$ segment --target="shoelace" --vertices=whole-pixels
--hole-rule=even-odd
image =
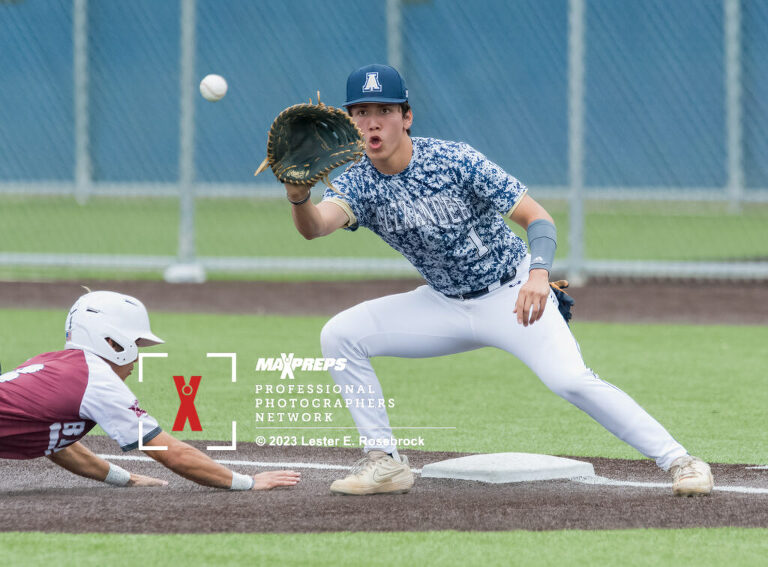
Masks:
[[[360,474],[368,468],[374,465],[376,461],[371,459],[366,455],[357,461],[353,466],[350,472],[350,475],[356,475]]]
[[[695,459],[690,459],[681,464],[678,469],[676,474],[677,478],[685,478],[691,476],[695,476],[699,474],[695,467]]]

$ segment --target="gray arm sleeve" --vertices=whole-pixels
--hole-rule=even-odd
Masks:
[[[550,272],[553,264],[557,244],[556,229],[554,224],[547,220],[543,219],[534,220],[528,227],[527,232],[531,257],[530,269],[538,269],[542,268]]]

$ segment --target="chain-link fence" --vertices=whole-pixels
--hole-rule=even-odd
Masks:
[[[594,274],[768,278],[768,32],[768,0],[523,0],[509,1],[389,0],[380,2],[231,0],[25,1],[0,2],[0,64],[6,83],[0,97],[0,273],[24,274],[26,270],[171,270],[170,276],[196,278],[207,272],[412,273],[408,264],[370,233],[340,234],[308,243],[294,231],[282,190],[266,175],[253,179],[253,172],[264,156],[268,126],[280,109],[320,93],[327,104],[342,104],[347,73],[369,62],[389,62],[400,69],[408,84],[415,118],[413,135],[465,140],[519,178],[554,215],[561,235],[556,268],[577,276]],[[231,90],[220,103],[208,103],[198,95],[197,82],[209,72],[226,76]]]

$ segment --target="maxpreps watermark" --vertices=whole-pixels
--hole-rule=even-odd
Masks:
[[[275,384],[256,384],[255,417],[256,423],[285,423],[290,424],[333,423],[335,411],[354,408],[391,408],[395,405],[393,399],[384,399],[379,391],[372,385],[305,384],[292,382],[282,382]],[[280,380],[295,380],[294,372],[325,372],[329,370],[344,371],[347,365],[347,358],[334,358],[298,357],[293,353],[281,353],[280,358],[259,358],[255,368],[256,372],[281,372]]]
[[[295,379],[294,371],[313,372],[324,372],[332,369],[342,371],[346,368],[347,360],[344,358],[316,358],[318,357],[306,358],[296,357],[294,353],[281,353],[280,358],[259,358],[254,371],[258,372],[265,371],[269,372],[280,371],[281,373],[280,379]]]
[[[276,385],[266,384],[256,384],[255,389],[256,396],[255,405],[257,411],[255,417],[256,423],[330,423],[334,421],[334,411],[339,409],[364,408],[370,409],[377,408],[391,409],[395,407],[395,399],[386,399],[381,396],[373,385],[346,385],[281,383]]]
[[[297,435],[286,435],[260,435],[255,438],[255,443],[259,446],[300,446],[323,447],[357,447],[362,446],[372,448],[385,448],[393,446],[401,448],[425,447],[425,439],[421,436],[406,438],[385,437],[381,438],[371,438],[359,435],[325,436],[312,436],[303,434]]]

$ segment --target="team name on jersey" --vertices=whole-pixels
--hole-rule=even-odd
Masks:
[[[471,213],[465,202],[459,198],[446,195],[435,195],[415,200],[406,197],[375,207],[375,216],[379,226],[389,233],[399,232],[427,225],[432,225],[446,227],[451,225],[468,221],[471,217]]]

